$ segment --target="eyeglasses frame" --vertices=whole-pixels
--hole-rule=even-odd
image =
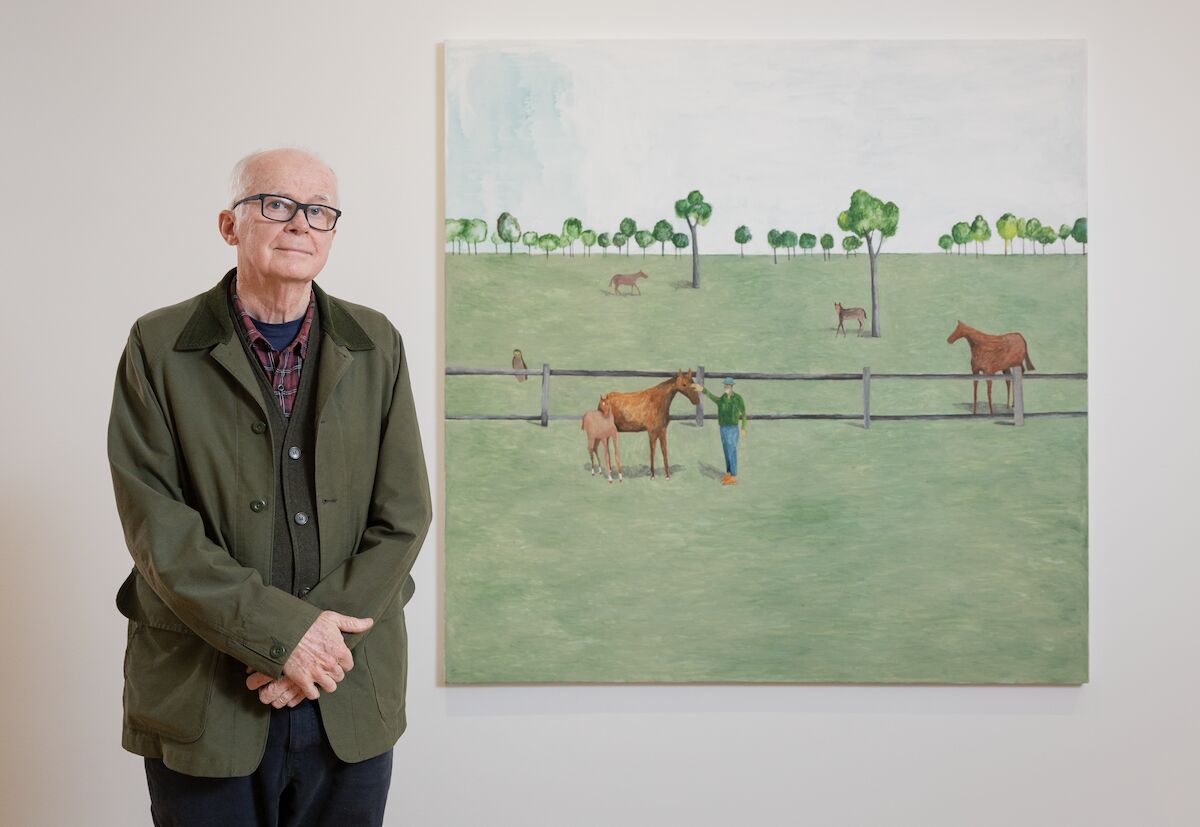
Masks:
[[[291,222],[297,212],[304,210],[304,215],[310,229],[317,232],[330,232],[334,230],[338,221],[342,215],[342,211],[327,204],[313,203],[303,203],[285,195],[273,193],[260,193],[243,198],[231,205],[230,211],[244,203],[255,200],[260,200],[260,212],[265,219],[281,223]],[[296,204],[296,210],[288,219],[278,219],[265,215],[265,201],[267,197],[280,198]],[[327,229],[316,228],[311,224],[311,219],[306,210],[307,207],[319,207],[333,211],[336,215],[332,226]]]

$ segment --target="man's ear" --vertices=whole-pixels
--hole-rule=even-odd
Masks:
[[[238,240],[235,231],[235,218],[232,210],[222,210],[218,216],[218,229],[221,236],[229,246],[237,246]]]

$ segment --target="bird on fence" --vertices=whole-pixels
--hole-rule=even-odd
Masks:
[[[524,370],[528,368],[523,358],[521,350],[517,349],[514,349],[512,359],[512,368],[516,370]],[[525,374],[516,376],[516,380],[520,383],[526,382],[528,378]]]

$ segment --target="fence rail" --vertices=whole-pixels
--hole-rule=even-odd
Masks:
[[[869,428],[872,421],[900,421],[965,419],[982,420],[1012,420],[1014,425],[1023,425],[1025,418],[1056,418],[1087,417],[1087,411],[1025,412],[1023,385],[1026,380],[1087,380],[1087,373],[1047,373],[1027,374],[1018,366],[1009,372],[992,374],[873,373],[868,365],[859,373],[831,373],[827,374],[743,372],[706,370],[703,365],[694,370],[695,381],[703,385],[706,373],[737,379],[781,381],[854,381],[862,383],[863,397],[862,413],[849,414],[810,414],[800,413],[748,414],[747,420],[847,420],[862,421],[864,428]],[[1010,381],[1014,384],[1012,414],[964,414],[944,413],[901,415],[872,414],[870,406],[872,382],[892,380],[927,381]],[[542,376],[541,413],[531,415],[492,415],[488,414],[446,415],[446,420],[467,420],[538,421],[545,427],[551,420],[577,420],[579,414],[553,415],[549,412],[550,381],[552,376],[589,377],[673,377],[673,371],[552,369],[548,363],[539,369],[446,367],[445,376]],[[704,399],[702,396],[694,414],[669,416],[670,420],[690,420],[702,427],[705,419],[714,420],[717,415],[704,413]]]

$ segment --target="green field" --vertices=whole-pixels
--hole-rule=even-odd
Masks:
[[[1078,683],[1087,677],[1087,527],[1086,418],[1030,420],[1021,428],[996,420],[903,422],[753,421],[739,453],[739,486],[720,486],[723,463],[716,423],[673,422],[668,432],[672,479],[649,479],[646,435],[621,435],[626,482],[610,485],[589,475],[579,422],[446,421],[446,678],[451,683],[547,681],[776,681]],[[690,290],[690,258],[581,255],[446,256],[446,365],[453,367],[508,367],[513,347],[535,368],[668,370],[702,365],[718,374],[707,383],[719,393],[719,372],[967,372],[968,346],[944,341],[958,319],[987,332],[1022,331],[1038,373],[1086,372],[1086,258],[1077,255],[1007,256],[883,255],[880,260],[881,339],[835,336],[834,302],[870,308],[867,256],[845,259],[703,256],[701,290]],[[737,387],[751,413],[859,413],[863,394],[858,382],[741,381]],[[538,414],[541,377],[519,385],[512,377],[445,377],[446,414]],[[969,413],[970,382],[879,381],[872,384],[872,414]],[[550,414],[578,416],[604,392],[647,387],[654,379],[553,377]],[[1086,382],[1032,379],[1025,386],[1026,411],[1086,410]],[[642,296],[605,295],[610,275],[643,269]],[[694,410],[677,396],[673,413]]]

